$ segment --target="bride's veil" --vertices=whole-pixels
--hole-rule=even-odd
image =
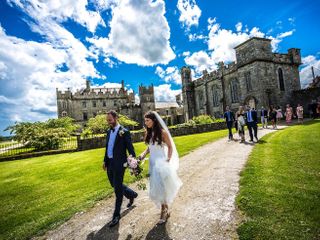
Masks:
[[[161,126],[167,133],[172,146],[172,156],[169,163],[171,163],[170,164],[174,170],[178,170],[179,166],[179,158],[175,143],[174,142],[172,137],[169,131],[167,126],[160,116],[157,112],[153,111],[158,121]]]

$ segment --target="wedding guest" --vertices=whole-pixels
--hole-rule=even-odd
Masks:
[[[229,131],[229,140],[233,140],[233,136],[232,131],[233,123],[235,120],[235,116],[233,112],[229,110],[231,109],[230,108],[228,105],[226,108],[226,112],[224,113],[224,117],[226,121],[227,127]]]
[[[277,113],[276,114],[277,122],[279,123],[283,117],[283,115],[282,110],[280,106],[278,106],[276,111]]]
[[[240,143],[246,142],[245,141],[245,133],[244,129],[245,125],[245,114],[244,107],[242,106],[240,106],[238,111],[236,113],[236,118],[235,116],[237,123],[238,133],[241,139]]]
[[[286,121],[287,125],[291,124],[293,116],[293,110],[291,106],[289,105],[291,104],[287,104],[286,107]]]
[[[262,105],[260,112],[261,121],[262,125],[262,128],[268,128],[268,112]]]
[[[254,108],[250,108],[249,106],[249,110],[246,113],[247,126],[248,128],[250,138],[250,142],[253,142],[253,136],[255,137],[256,141],[258,141],[257,132],[257,124],[258,122],[257,117],[257,113]]]
[[[277,129],[277,113],[278,113],[275,107],[271,106],[269,112],[270,112],[269,114],[273,129]]]
[[[296,114],[298,119],[298,123],[304,124],[303,123],[303,105],[302,107],[299,103],[296,109]]]

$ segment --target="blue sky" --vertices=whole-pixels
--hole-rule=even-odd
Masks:
[[[320,75],[320,18],[319,14],[320,2],[311,0],[253,1],[157,0],[49,0],[45,2],[38,0],[2,0],[0,4],[0,135],[8,135],[2,129],[16,121],[42,121],[56,116],[56,88],[63,90],[69,87],[74,91],[83,87],[86,79],[90,79],[93,85],[102,85],[110,87],[117,87],[123,79],[128,89],[137,93],[139,84],[149,85],[154,84],[157,101],[172,101],[181,88],[179,69],[188,64],[193,70],[193,77],[199,77],[203,69],[214,70],[218,61],[230,62],[235,60],[233,47],[253,36],[264,37],[272,39],[273,52],[286,52],[290,47],[301,48],[303,63],[300,69],[301,83],[304,88],[311,79],[311,66],[315,67],[316,74]]]

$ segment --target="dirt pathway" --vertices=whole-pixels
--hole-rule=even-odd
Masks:
[[[132,239],[179,239],[197,240],[204,239],[208,240],[215,239],[237,239],[236,228],[240,220],[235,205],[235,200],[239,187],[239,175],[254,145],[248,142],[244,144],[235,141],[229,142],[225,138],[201,147],[182,158],[180,164],[179,175],[184,183],[171,209],[171,216],[166,225],[156,225],[159,218],[159,211],[148,198],[147,191],[138,191],[139,195],[133,207],[129,209],[124,208],[127,203],[125,199],[123,206],[122,219],[117,227],[111,229],[105,224],[111,219],[114,203],[114,197],[102,201],[87,212],[78,214],[57,229],[48,232],[42,239]],[[274,130],[263,130],[259,129],[258,138]],[[138,189],[133,184],[132,189]]]

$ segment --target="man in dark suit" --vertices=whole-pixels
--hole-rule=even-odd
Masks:
[[[246,112],[246,116],[247,126],[249,131],[250,141],[253,142],[253,135],[258,142],[257,131],[257,124],[258,122],[257,117],[257,113],[255,109],[253,108],[248,108],[250,109]],[[253,133],[252,132],[253,129]]]
[[[233,136],[232,131],[233,123],[235,120],[235,116],[233,112],[229,110],[231,109],[230,108],[228,105],[226,108],[226,112],[224,113],[224,117],[226,121],[227,126],[229,131],[229,140],[233,140]]]
[[[129,199],[129,203],[126,207],[130,207],[133,203],[138,194],[128,187],[123,184],[123,179],[125,171],[124,165],[127,161],[127,149],[129,154],[135,157],[135,153],[133,145],[131,139],[130,132],[118,123],[118,113],[112,110],[107,113],[106,118],[110,128],[107,132],[106,143],[106,149],[104,159],[103,168],[107,173],[108,178],[110,183],[114,190],[116,197],[115,208],[112,219],[109,223],[109,227],[115,226],[119,223],[120,217],[120,212],[123,199],[123,195]]]

